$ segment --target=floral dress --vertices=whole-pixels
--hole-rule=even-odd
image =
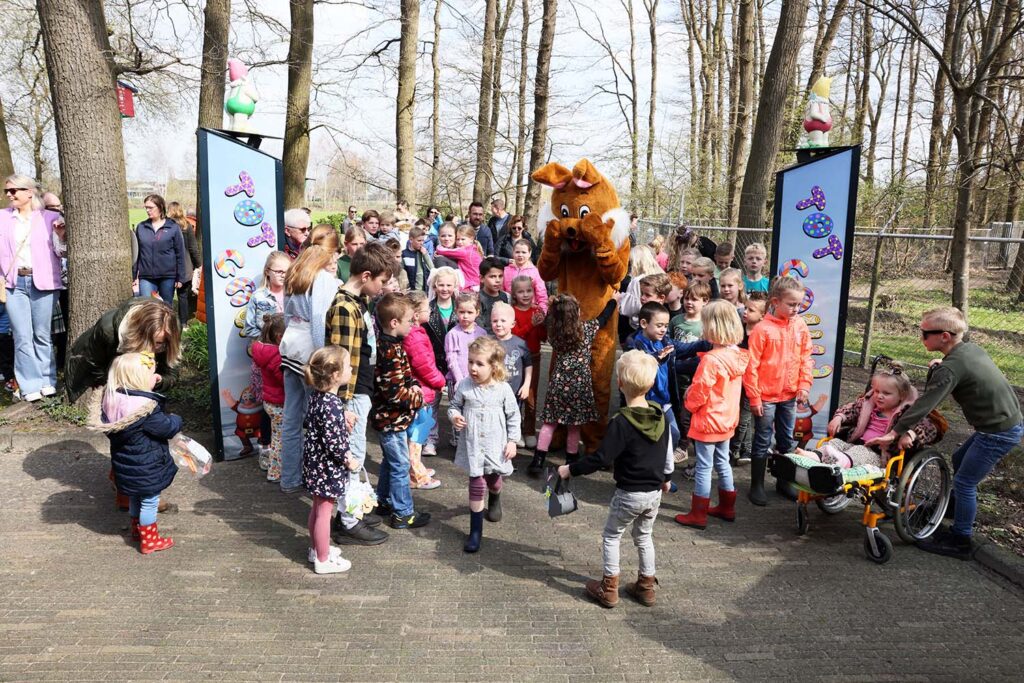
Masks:
[[[312,494],[324,498],[336,499],[344,496],[348,479],[347,460],[349,449],[349,431],[345,422],[343,404],[338,396],[314,390],[311,394],[304,423],[305,433],[303,447],[303,459],[302,470],[304,487]]]
[[[550,376],[542,417],[542,422],[569,426],[586,424],[597,421],[598,417],[593,390],[593,381],[590,368],[591,348],[597,333],[603,323],[599,318],[583,322],[583,339],[577,347],[568,351],[556,352],[554,364]]]

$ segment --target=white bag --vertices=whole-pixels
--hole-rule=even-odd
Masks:
[[[377,506],[377,498],[375,490],[370,483],[365,468],[361,468],[355,477],[350,476],[345,497],[345,507],[347,512],[357,519],[362,519],[364,514],[372,511]]]
[[[171,456],[179,468],[189,470],[197,480],[208,474],[212,466],[212,455],[201,444],[181,433],[177,433],[169,442]]]
[[[304,366],[314,351],[309,322],[292,318],[288,323],[279,346],[280,354],[283,359],[290,360],[299,365]]]

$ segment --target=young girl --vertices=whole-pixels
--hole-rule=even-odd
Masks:
[[[266,315],[259,340],[254,342],[251,349],[253,364],[261,371],[262,402],[265,413],[269,416],[270,428],[266,435],[269,441],[269,447],[266,451],[267,457],[267,481],[279,483],[281,471],[281,430],[284,412],[284,382],[279,345],[285,329],[285,319],[283,314],[276,313],[272,315]]]
[[[428,490],[438,488],[442,483],[433,477],[434,471],[422,466],[421,452],[436,424],[434,404],[440,391],[445,385],[445,377],[438,369],[430,338],[424,325],[428,324],[432,313],[426,293],[418,290],[408,293],[408,298],[414,308],[413,324],[408,334],[402,341],[402,346],[408,356],[413,376],[423,392],[423,403],[407,432],[410,468],[410,488]]]
[[[482,251],[476,241],[474,229],[468,224],[460,227],[456,233],[456,245],[454,249],[443,247],[437,247],[436,254],[450,258],[457,263],[465,282],[463,289],[467,290],[478,291],[480,286],[480,278],[479,267],[483,257]]]
[[[172,483],[178,469],[170,454],[168,440],[180,431],[183,422],[178,415],[163,413],[165,397],[153,391],[159,379],[153,354],[132,352],[116,357],[111,364],[106,387],[98,406],[94,405],[93,424],[107,435],[110,441],[112,470],[117,491],[129,497],[130,527],[131,539],[139,541],[140,553],[147,554],[167,549],[174,545],[172,538],[160,536],[157,525],[157,515],[160,493]]]
[[[308,523],[311,546],[306,557],[312,563],[317,574],[345,573],[352,563],[341,556],[340,549],[330,546],[331,520],[335,501],[344,498],[348,480],[348,472],[356,462],[349,459],[349,428],[345,416],[344,405],[336,392],[351,379],[351,366],[348,352],[343,347],[331,345],[314,351],[305,369],[305,380],[312,388],[304,423],[305,433],[303,445],[302,476],[304,487],[313,497]]]
[[[669,310],[670,320],[676,316],[684,313],[683,306],[683,297],[688,287],[688,280],[682,273],[673,271],[668,273],[672,288],[665,301],[665,305]]]
[[[536,406],[541,366],[541,344],[547,337],[547,331],[544,322],[544,313],[535,303],[534,282],[531,277],[524,275],[515,278],[511,284],[512,301],[515,319],[512,333],[525,341],[531,355],[531,364],[535,371],[531,374],[530,389],[524,404],[522,432],[525,436],[525,445],[529,448],[535,448],[537,444],[536,433]]]
[[[668,265],[668,255],[664,250],[665,237],[659,233],[651,241],[649,245],[653,252],[658,265],[664,270],[666,270]]]
[[[457,325],[448,332],[445,338],[445,352],[448,369],[447,375],[449,396],[453,396],[455,387],[468,375],[468,363],[469,347],[472,342],[479,337],[486,336],[486,331],[475,323],[480,313],[480,306],[478,296],[475,292],[468,292],[459,293],[455,301],[455,313],[457,320]]]
[[[640,298],[640,282],[645,276],[665,272],[656,261],[653,250],[649,247],[641,245],[632,249],[630,253],[630,273],[631,279],[625,293],[623,293],[619,302],[621,316],[629,317],[632,328],[637,329],[637,323],[635,317],[638,313],[642,305]]]
[[[742,271],[732,268],[728,268],[721,271],[719,278],[719,294],[720,298],[732,304],[742,318],[743,312],[746,302],[746,296],[743,281]]]
[[[606,324],[615,310],[616,302],[612,298],[595,320],[581,321],[578,299],[569,294],[558,294],[549,301],[549,311],[546,321],[548,338],[551,343],[554,355],[542,418],[543,425],[539,434],[536,450],[528,469],[529,474],[535,476],[542,471],[553,434],[558,424],[568,427],[567,444],[567,462],[574,462],[577,455],[581,425],[598,420],[595,404],[590,366],[591,347],[599,329]]]
[[[461,287],[462,277],[458,270],[447,266],[442,266],[433,270],[428,279],[428,286],[430,298],[430,315],[425,328],[433,349],[436,367],[443,376],[448,374],[448,366],[445,351],[445,337],[456,324],[454,297]],[[436,444],[438,437],[438,412],[442,392],[437,391],[432,406],[435,422],[422,452],[423,456],[436,456]]]
[[[534,302],[543,312],[547,312],[547,301],[548,297],[545,283],[541,277],[538,270],[531,260],[532,248],[531,243],[524,239],[519,239],[514,243],[512,253],[512,262],[504,268],[503,283],[503,290],[512,294],[512,284],[515,279],[521,276],[529,277],[533,281]]]
[[[729,459],[730,440],[738,423],[743,374],[748,364],[748,352],[737,347],[743,337],[743,328],[732,304],[722,300],[709,303],[701,312],[704,338],[714,346],[711,351],[703,354],[691,385],[685,395],[685,406],[691,414],[688,437],[693,441],[696,455],[695,482],[690,513],[675,516],[675,520],[682,525],[701,529],[705,528],[708,514],[732,522],[735,518],[735,502],[736,496]],[[719,505],[709,509],[712,467],[717,472],[719,481]]]
[[[356,225],[352,225],[344,232],[344,246],[345,252],[339,259],[337,265],[337,277],[343,283],[349,279],[350,275],[351,259],[354,254],[366,244],[367,240],[365,231],[360,227]]]
[[[469,376],[457,384],[448,413],[450,419],[459,436],[455,463],[469,474],[469,502],[471,514],[470,532],[463,549],[466,553],[476,553],[480,547],[483,527],[484,491],[488,491],[487,502],[487,520],[498,523],[502,517],[500,498],[503,477],[513,473],[512,461],[516,454],[516,444],[521,436],[517,401],[506,379],[503,348],[496,340],[482,336],[471,343],[468,350]]]
[[[772,283],[769,295],[769,306],[771,310],[749,335],[748,342],[750,360],[743,381],[755,422],[755,429],[752,450],[750,501],[759,507],[768,504],[764,489],[764,477],[768,452],[774,430],[777,453],[788,453],[794,450],[795,400],[807,401],[812,382],[811,341],[807,325],[798,314],[804,295],[804,286],[792,277],[778,276]],[[780,480],[776,487],[780,494],[786,495],[786,486]]]
[[[438,247],[443,247],[449,249],[455,248],[457,226],[451,222],[446,222],[441,225],[438,232]],[[453,260],[447,257],[439,255],[435,247],[434,262],[435,268],[448,267],[458,270],[458,264]]]

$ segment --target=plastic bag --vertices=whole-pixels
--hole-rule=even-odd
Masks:
[[[208,474],[212,466],[212,455],[201,444],[181,433],[177,433],[169,442],[171,456],[180,469],[189,470],[197,480]]]
[[[377,506],[377,498],[375,490],[370,482],[364,467],[355,478],[350,477],[345,495],[345,506],[348,513],[357,519],[362,519],[364,514],[372,511]]]

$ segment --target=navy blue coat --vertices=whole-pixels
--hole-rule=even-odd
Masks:
[[[120,493],[131,496],[150,496],[157,495],[171,484],[178,469],[170,455],[168,440],[180,431],[182,426],[181,417],[163,412],[165,397],[156,393],[133,390],[122,390],[118,393],[150,399],[142,408],[114,423],[107,422],[107,416],[103,415],[102,429],[106,431],[111,445],[111,459],[115,482]]]
[[[181,228],[174,220],[167,218],[159,230],[153,231],[151,220],[147,219],[138,224],[135,230],[139,251],[133,274],[134,279],[143,278],[148,280],[173,279],[177,282],[185,282],[185,257],[186,251]]]

